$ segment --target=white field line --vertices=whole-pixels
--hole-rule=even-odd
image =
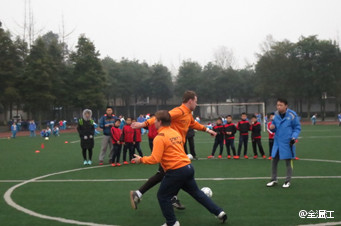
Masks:
[[[144,179],[138,178],[134,179],[66,179],[44,180],[39,180],[31,181],[31,183],[41,183],[70,182],[136,182],[149,180],[146,178]],[[268,177],[243,177],[237,178],[231,177],[229,178],[195,178],[196,180],[201,181],[220,181],[239,180],[265,180],[270,178]],[[294,176],[293,179],[341,179],[341,176]],[[13,180],[0,180],[0,183],[12,183],[15,181]],[[25,182],[25,180],[17,180],[14,182]],[[284,179],[287,177],[277,177],[280,179]]]
[[[74,140],[76,141],[72,141],[68,142],[73,144],[74,143],[78,143],[81,141],[79,140]],[[94,139],[102,138],[103,136],[104,135],[100,136],[95,136]]]
[[[341,221],[337,222],[328,222],[315,224],[311,224],[297,225],[300,226],[330,226],[337,225],[341,225]]]

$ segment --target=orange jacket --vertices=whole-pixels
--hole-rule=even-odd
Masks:
[[[158,131],[158,135],[154,139],[153,144],[153,148],[151,156],[145,156],[141,158],[141,162],[145,164],[155,164],[160,163],[164,170],[165,171],[177,169],[187,165],[191,163],[189,159],[184,150],[183,143],[182,139],[179,133],[170,127],[161,127]]]
[[[173,109],[169,111],[169,113],[171,117],[171,128],[172,128],[178,132],[181,136],[184,143],[185,143],[186,139],[186,135],[189,128],[190,128],[202,131],[206,131],[206,127],[195,121],[192,115],[192,114],[191,110],[187,108],[183,103],[182,105]],[[154,124],[155,120],[155,117],[153,117],[144,122],[146,127],[152,124]]]

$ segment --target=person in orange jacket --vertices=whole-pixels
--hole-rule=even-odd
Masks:
[[[181,136],[183,144],[185,142],[187,133],[189,128],[192,128],[196,130],[206,132],[212,135],[212,136],[216,136],[216,132],[212,130],[207,128],[203,125],[194,120],[192,113],[195,109],[197,105],[197,94],[193,91],[186,91],[183,96],[182,105],[171,110],[169,113],[171,117],[171,128],[177,131]],[[131,202],[133,209],[137,209],[137,205],[140,201],[141,198],[144,193],[157,184],[164,178],[164,170],[160,166],[158,172],[150,178],[148,180],[145,184],[141,186],[138,190],[130,192]],[[132,124],[132,128],[136,129],[140,128],[147,127],[155,123],[155,117],[153,117],[142,123],[136,122]],[[181,209],[186,209],[179,201],[175,195],[172,200],[174,208]]]
[[[167,221],[164,225],[172,226],[175,225],[180,225],[175,216],[171,200],[173,196],[177,194],[180,189],[182,189],[188,193],[201,204],[205,207],[220,220],[224,223],[227,219],[227,215],[222,208],[218,206],[202,191],[198,187],[194,177],[194,169],[189,158],[187,156],[184,150],[184,143],[182,138],[178,132],[171,128],[171,117],[167,110],[156,111],[156,115],[155,126],[158,130],[158,134],[153,141],[154,147],[151,156],[142,157],[136,154],[134,160],[137,164],[141,163],[146,164],[155,164],[160,163],[165,173],[165,176],[162,181],[157,194],[158,200],[163,214]]]

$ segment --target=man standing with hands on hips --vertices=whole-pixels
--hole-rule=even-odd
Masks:
[[[288,108],[288,103],[286,99],[279,98],[277,101],[277,110],[273,119],[272,123],[269,128],[273,132],[275,132],[274,142],[272,150],[272,175],[271,182],[267,183],[267,187],[272,187],[278,183],[277,178],[277,168],[279,160],[285,160],[286,164],[287,171],[287,175],[286,180],[282,187],[285,188],[289,188],[293,170],[293,159],[295,159],[295,144],[301,130],[300,122],[296,112]]]
[[[99,164],[102,165],[105,157],[108,145],[109,145],[110,150],[109,159],[109,164],[111,164],[113,153],[112,149],[111,134],[111,129],[114,125],[115,121],[117,118],[113,113],[113,110],[111,106],[108,106],[106,109],[106,114],[100,118],[99,125],[103,130],[103,137],[101,145],[101,151],[99,157]]]

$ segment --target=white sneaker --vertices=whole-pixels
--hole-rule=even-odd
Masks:
[[[180,225],[179,221],[177,221],[172,225],[175,226],[180,226]],[[168,226],[167,223],[162,224],[164,225],[160,225],[163,226]]]
[[[225,222],[227,219],[227,214],[223,211],[221,211],[219,215],[217,217],[222,223],[226,223]]]
[[[277,180],[275,181],[273,180],[266,184],[267,187],[272,187],[276,185],[277,183],[278,185],[278,181]]]
[[[85,160],[84,159],[83,165],[87,165],[89,163]]]
[[[289,183],[291,182],[286,182],[281,186],[284,188],[289,188],[291,184]]]

